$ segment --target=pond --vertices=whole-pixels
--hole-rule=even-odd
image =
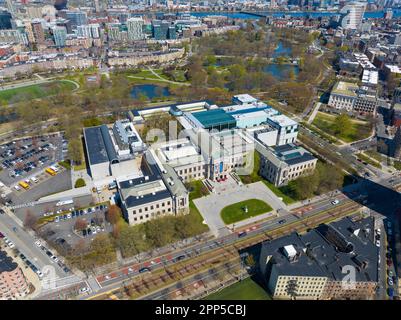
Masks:
[[[276,57],[283,56],[288,57],[291,53],[291,47],[285,47],[282,41],[279,41],[277,46],[275,49],[273,54],[273,58],[278,58]]]
[[[293,71],[295,76],[297,76],[299,72],[299,68],[297,65],[283,64],[269,64],[264,68],[264,72],[272,74],[277,80],[282,81],[282,80],[286,81],[289,76],[291,70]]]
[[[145,96],[150,100],[154,98],[171,96],[171,93],[168,87],[166,87],[150,84],[145,84],[141,85],[136,85],[132,87],[131,93],[131,97],[135,99],[139,98],[141,95]]]

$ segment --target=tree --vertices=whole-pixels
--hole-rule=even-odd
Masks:
[[[117,205],[110,205],[107,212],[106,213],[106,220],[110,223],[114,225],[122,219],[122,215],[121,210]]]
[[[251,254],[250,254],[246,257],[245,261],[246,265],[250,267],[252,267],[256,265],[256,263],[253,255]]]
[[[77,231],[81,231],[87,228],[87,222],[81,218],[78,218],[75,223],[74,225],[74,229]]]
[[[82,160],[82,151],[81,142],[79,138],[74,138],[69,141],[68,150],[68,157],[76,164],[81,164]]]
[[[335,134],[344,135],[348,134],[351,128],[352,124],[349,116],[348,115],[343,113],[337,116],[334,121],[334,128]]]
[[[316,174],[311,174],[313,175],[304,176],[297,179],[293,182],[296,195],[298,199],[306,199],[312,197],[314,193],[317,189],[319,182],[319,176]]]
[[[35,228],[37,224],[37,220],[38,220],[36,216],[35,216],[31,210],[27,210],[25,215],[24,222],[24,227],[32,229],[36,229]]]
[[[80,178],[76,180],[74,187],[77,188],[83,187],[86,186],[86,183],[84,179]]]

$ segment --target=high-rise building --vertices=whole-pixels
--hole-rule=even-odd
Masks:
[[[393,17],[393,10],[390,8],[388,8],[385,12],[384,19],[387,20],[391,20]]]
[[[366,3],[360,2],[353,2],[346,5],[340,10],[340,14],[342,15],[341,20],[341,27],[345,29],[349,29],[354,30],[360,29],[362,22],[366,6]]]
[[[170,33],[169,29],[170,25],[167,21],[154,20],[152,21],[153,31],[153,35],[154,39],[159,40],[165,40],[169,38],[169,33]]]
[[[143,26],[144,22],[142,18],[143,17],[134,17],[127,20],[128,35],[128,39],[132,41],[144,39],[143,29]]]
[[[87,23],[87,16],[86,12],[80,11],[67,11],[66,14],[66,19],[68,19],[71,23],[72,28],[76,28],[78,26],[86,25]]]
[[[99,0],[94,0],[94,4],[95,12],[100,12],[100,9]]]
[[[91,37],[95,39],[100,38],[100,25],[98,24],[91,24],[89,25],[90,29]]]
[[[77,26],[77,35],[78,37],[89,38],[91,37],[91,33],[90,26],[88,25],[80,25],[82,26]]]
[[[54,27],[53,28],[53,34],[55,45],[58,47],[64,47],[66,43],[67,31],[67,30],[65,27],[61,26],[56,26]]]
[[[178,38],[176,36],[176,30],[175,26],[169,26],[168,31],[168,38],[170,39],[174,39]]]
[[[9,11],[4,10],[2,11],[0,11],[0,30],[7,30],[12,29],[12,16]]]
[[[31,24],[32,25],[32,29],[36,43],[41,44],[45,42],[45,36],[43,28],[41,21],[37,20],[33,20]]]
[[[67,2],[69,1],[65,0],[55,0],[54,6],[56,9],[57,10],[62,10],[67,8]]]
[[[15,0],[6,0],[6,3],[8,11],[13,15],[15,14],[15,10],[13,2]]]

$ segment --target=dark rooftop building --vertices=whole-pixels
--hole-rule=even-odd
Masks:
[[[260,258],[260,269],[269,289],[275,298],[328,299],[341,299],[346,298],[365,299],[373,297],[378,280],[378,249],[374,243],[374,219],[370,217],[355,222],[347,218],[326,225],[322,225],[302,235],[296,233],[268,242],[263,243]],[[355,278],[350,283],[352,287],[345,287],[344,283],[350,267],[355,271]]]

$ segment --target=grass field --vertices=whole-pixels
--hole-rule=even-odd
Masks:
[[[355,120],[351,120],[352,125],[349,130],[346,134],[335,134],[335,127],[334,123],[336,116],[327,114],[326,113],[318,112],[312,124],[321,130],[342,140],[345,142],[351,142],[359,140],[364,139],[370,136],[371,132],[370,125],[366,122]]]
[[[374,159],[368,157],[362,153],[358,153],[360,154],[357,154],[357,157],[363,161],[369,164],[371,164],[371,165],[380,169],[382,168],[381,164],[375,160],[372,160]]]
[[[288,195],[286,194],[273,184],[266,180],[263,180],[263,182],[277,197],[282,198],[282,201],[287,205],[289,205],[299,200],[297,200],[292,198]]]
[[[271,300],[271,299],[267,292],[258,284],[250,278],[246,278],[248,279],[243,280],[232,285],[218,292],[212,294],[206,297],[205,300]]]
[[[72,90],[76,88],[73,83],[61,80],[48,83],[44,83],[35,85],[31,85],[23,87],[4,90],[0,92],[0,101],[7,103],[16,103],[20,101],[23,101],[35,99],[57,94],[59,92],[68,90]]]
[[[252,217],[271,211],[272,209],[268,204],[263,201],[256,199],[251,199],[243,201],[224,207],[220,214],[225,224],[230,224]],[[245,213],[244,208],[246,206],[249,211]]]

